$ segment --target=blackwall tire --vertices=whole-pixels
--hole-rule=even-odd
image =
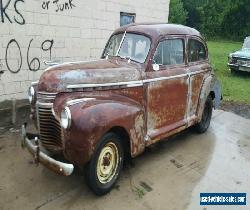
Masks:
[[[108,193],[114,186],[120,175],[121,171],[123,167],[124,157],[124,151],[120,137],[115,134],[110,132],[104,135],[100,141],[96,148],[93,156],[91,160],[85,169],[85,176],[87,184],[90,188],[95,194],[100,196]]]
[[[236,74],[237,72],[235,69],[231,68],[230,67],[231,74]]]
[[[207,130],[209,128],[212,116],[213,106],[213,101],[211,97],[212,96],[208,96],[207,101],[206,99],[205,106],[203,112],[201,121],[197,124],[195,126],[195,130],[199,133],[205,133]]]

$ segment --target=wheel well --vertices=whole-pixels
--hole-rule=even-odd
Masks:
[[[130,142],[130,138],[128,132],[122,127],[116,126],[118,127],[114,127],[107,132],[112,132],[119,136],[123,141],[122,142],[125,154],[126,159],[127,158],[131,158],[131,153]]]
[[[212,91],[209,93],[209,97],[210,95],[213,101],[215,99],[215,95],[214,91]]]

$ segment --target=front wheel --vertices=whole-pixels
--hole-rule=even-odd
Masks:
[[[97,146],[94,154],[91,160],[87,166],[85,170],[86,174],[85,175],[86,180],[88,185],[96,195],[103,195],[109,192],[113,187],[118,179],[123,166],[124,155],[124,151],[122,145],[120,137],[113,133],[106,133],[100,141],[100,142]]]
[[[198,133],[202,133],[206,132],[209,127],[212,115],[213,105],[213,101],[211,97],[212,96],[208,96],[207,101],[206,99],[205,106],[203,112],[201,121],[197,124],[195,125],[195,129]]]
[[[230,68],[231,74],[236,74],[237,73],[235,69],[234,68]]]

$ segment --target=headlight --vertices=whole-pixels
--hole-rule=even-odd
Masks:
[[[228,58],[228,62],[231,63],[232,61],[232,54],[229,54]]]
[[[71,125],[71,113],[69,108],[68,107],[64,107],[66,108],[61,112],[61,125],[64,129],[68,129]]]
[[[35,90],[33,86],[31,86],[28,91],[28,94],[29,102],[32,103],[35,101]]]

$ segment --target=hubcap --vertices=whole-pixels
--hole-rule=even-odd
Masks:
[[[110,182],[116,173],[118,165],[119,159],[119,154],[117,146],[113,143],[109,142],[103,148],[100,153],[97,164],[97,176],[99,181],[104,184]]]

